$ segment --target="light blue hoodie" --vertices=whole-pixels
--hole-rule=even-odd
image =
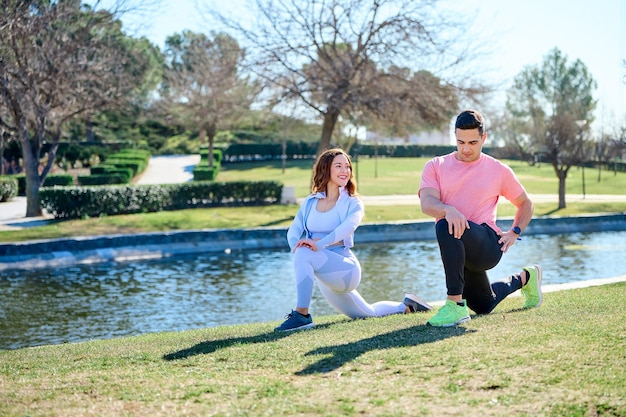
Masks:
[[[340,188],[340,194],[335,206],[339,212],[341,223],[335,230],[316,242],[317,247],[321,249],[325,248],[335,243],[343,241],[345,248],[352,248],[354,245],[354,232],[360,224],[364,216],[364,206],[360,198],[356,196],[350,196],[344,186]],[[305,199],[297,213],[292,224],[289,228],[287,234],[288,243],[292,252],[293,252],[298,241],[302,238],[305,233],[309,233],[306,228],[306,219],[313,204],[316,204],[318,199],[325,198],[326,192],[319,192],[310,195]]]

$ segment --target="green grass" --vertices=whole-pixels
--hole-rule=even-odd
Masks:
[[[155,232],[173,230],[193,230],[209,228],[243,228],[277,226],[287,227],[297,211],[297,205],[274,206],[199,209],[117,216],[77,220],[55,221],[50,224],[26,229],[0,231],[0,242],[14,242],[77,236]],[[383,159],[361,159],[355,167],[355,174],[358,178],[359,192],[363,195],[416,195],[419,184],[420,175],[427,158],[387,158]],[[305,197],[310,191],[311,161],[289,161],[284,170],[280,161],[226,164],[217,177],[221,181],[257,180],[277,181],[295,188],[297,197]],[[544,164],[539,167],[532,167],[523,162],[509,161],[530,194],[557,194],[558,183],[551,166]],[[626,212],[626,202],[570,202],[565,209],[557,209],[557,203],[536,203],[535,216],[550,215],[572,216],[591,213]],[[417,205],[383,206],[367,205],[365,223],[425,219]],[[601,182],[597,182],[597,171],[586,169],[586,194],[623,194],[626,189],[626,173],[602,172]],[[582,194],[582,177],[575,168],[567,182],[567,193]],[[514,208],[509,204],[502,204],[499,209],[499,217],[513,216]]]
[[[476,316],[464,326],[442,329],[424,326],[432,312],[353,321],[341,316],[316,317],[316,329],[288,334],[273,333],[274,322],[230,326],[4,351],[0,351],[0,415],[7,416],[279,416],[283,415],[322,416],[543,416],[547,417],[626,416],[626,402],[622,385],[626,379],[626,338],[621,301],[626,295],[626,283],[545,294],[544,304],[538,309],[520,310],[522,298],[508,298],[489,316]]]
[[[361,158],[358,163],[354,163],[354,173],[357,180],[359,192],[364,195],[392,195],[396,194],[407,195],[416,194],[424,165],[431,158]],[[297,197],[305,197],[310,191],[310,178],[313,161],[286,161],[284,172],[280,161],[242,163],[225,165],[216,178],[220,181],[234,181],[253,178],[260,181],[279,181],[285,185],[295,187]],[[558,180],[551,165],[545,164],[533,166],[521,161],[503,161],[511,166],[530,194],[558,194]],[[598,179],[598,170],[585,168],[585,193],[590,194],[626,194],[626,173],[601,170],[600,182]],[[566,194],[582,194],[582,169],[574,167],[570,170],[566,183]]]

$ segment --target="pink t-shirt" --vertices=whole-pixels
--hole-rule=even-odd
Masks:
[[[463,162],[456,159],[455,152],[446,155],[434,158],[427,163],[424,168],[418,193],[425,188],[432,188],[438,190],[443,203],[454,207],[458,210],[469,220],[478,224],[486,223],[497,232],[501,231],[496,225],[497,202],[501,195],[510,201],[520,196],[525,190],[514,174],[511,168],[492,157],[482,153],[477,161],[471,162]]]

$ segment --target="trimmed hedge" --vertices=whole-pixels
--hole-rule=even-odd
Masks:
[[[281,183],[271,181],[218,183],[206,181],[199,181],[190,183],[176,184],[128,186],[108,186],[44,187],[40,189],[41,207],[56,218],[83,218],[136,213],[197,208],[233,206],[248,206],[274,204],[280,202],[283,187]]]
[[[66,174],[50,174],[46,176],[44,186],[48,187],[57,186],[70,186],[74,184],[74,180],[72,175]],[[16,179],[18,184],[18,188],[17,192],[19,196],[25,196],[26,192],[25,176],[26,175],[22,174],[10,176]]]
[[[16,178],[6,176],[2,176],[0,179],[0,202],[4,202],[9,200],[17,196],[18,192],[18,182]]]
[[[222,148],[213,148],[213,165],[221,165],[223,158],[224,154]],[[202,147],[199,152],[200,154],[200,165],[208,165],[208,148]]]
[[[105,174],[95,174],[83,176],[78,176],[77,179],[80,185],[84,186],[101,185],[113,185],[128,184],[130,180],[129,179],[127,174],[117,173],[113,173],[109,171]]]
[[[109,155],[103,163],[91,168],[89,176],[79,176],[77,179],[80,185],[98,185],[127,184],[137,175],[141,174],[148,166],[150,155],[149,151],[141,149],[123,149],[118,152]]]
[[[43,185],[46,186],[70,186],[74,184],[74,179],[72,175],[66,174],[55,174],[51,175],[47,175]]]
[[[217,166],[210,167],[202,166],[196,166],[193,170],[193,177],[194,181],[214,181],[217,176],[219,169]]]
[[[213,165],[209,167],[208,154],[208,148],[202,147],[200,150],[200,161],[198,165],[193,168],[193,177],[194,181],[214,181],[220,169],[223,158],[223,151],[219,148],[213,148]]]

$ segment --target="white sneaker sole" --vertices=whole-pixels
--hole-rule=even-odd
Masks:
[[[466,316],[461,318],[455,322],[441,325],[434,325],[429,322],[427,322],[427,325],[433,327],[451,327],[467,322],[471,320],[471,318],[470,316]]]
[[[537,282],[539,294],[539,301],[536,307],[538,307],[542,304],[543,300],[542,287],[542,270],[541,266],[537,265],[535,265],[535,266],[537,270]]]
[[[406,293],[405,295],[405,299],[407,299],[415,303],[420,307],[422,308],[417,311],[418,312],[423,312],[430,311],[434,308],[424,301],[420,299],[415,295],[410,293]]]
[[[313,323],[309,323],[295,328],[287,329],[275,329],[276,331],[281,332],[288,332],[293,331],[304,330],[309,329],[314,327],[316,325]]]

